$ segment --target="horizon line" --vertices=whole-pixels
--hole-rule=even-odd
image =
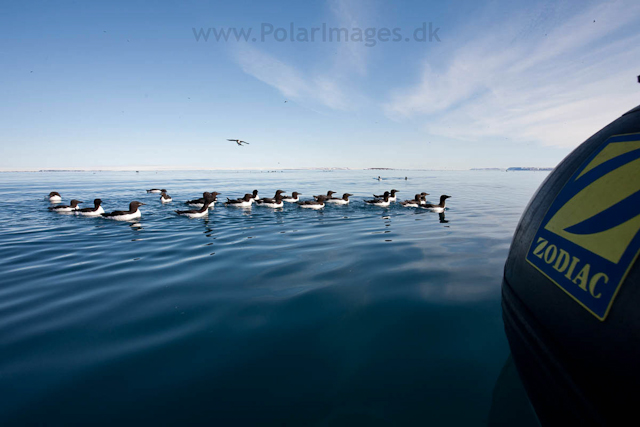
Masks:
[[[374,171],[493,171],[499,170],[504,171],[513,168],[536,170],[550,170],[555,167],[527,166],[511,166],[509,167],[484,167],[462,168],[382,168],[378,167],[368,168],[330,167],[287,168],[197,168],[175,167],[144,167],[140,168],[130,167],[124,167],[120,168],[114,167],[90,168],[77,169],[75,168],[54,168],[46,169],[38,168],[10,169],[0,168],[0,173],[35,173],[58,172],[160,172],[183,171],[259,171],[261,172],[282,171],[363,171],[367,170]]]

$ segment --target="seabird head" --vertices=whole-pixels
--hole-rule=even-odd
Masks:
[[[57,192],[54,191],[49,193],[49,197],[58,196],[60,197],[60,194]]]
[[[292,192],[291,197],[295,199],[296,198],[300,195],[302,194],[297,192],[293,191],[295,192]]]
[[[277,190],[275,194],[276,194],[276,197],[281,194],[286,193],[285,191],[281,190]]]
[[[328,197],[326,198],[331,198],[333,194],[337,193],[333,191],[328,191],[326,196]]]
[[[102,200],[100,199],[94,199],[94,205],[96,208],[100,206],[102,202]]]
[[[135,211],[139,208],[138,207],[145,205],[146,204],[138,201],[132,201],[129,206],[130,207],[130,211]]]
[[[447,199],[452,197],[448,195],[441,195],[440,200],[442,202]]]
[[[256,189],[254,189],[252,193],[252,197],[257,197],[258,193],[258,190]]]
[[[348,197],[352,196],[353,194],[348,193],[344,193],[343,195],[343,199],[346,200],[348,200]]]
[[[392,197],[395,196],[395,193],[400,192],[398,190],[394,189],[391,190],[391,195]]]
[[[84,202],[80,201],[73,199],[72,201],[71,199],[70,206],[71,208],[75,208],[79,205],[77,204],[80,204]]]

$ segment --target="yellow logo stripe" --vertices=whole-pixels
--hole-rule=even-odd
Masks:
[[[636,159],[610,172],[586,187],[561,207],[545,226],[546,229],[614,263],[618,263],[629,245],[640,228],[640,214],[623,223],[601,232],[590,234],[574,234],[565,230],[580,223],[615,205],[640,190],[640,159]],[[640,141],[621,144],[637,144],[638,148],[623,150],[621,146],[615,149],[619,154],[640,148]],[[600,156],[596,156],[586,169],[594,163],[601,164],[605,160],[597,162]],[[608,153],[603,157],[609,157],[612,153]]]
[[[624,142],[612,143],[608,145],[590,162],[576,178],[576,180],[592,169],[614,158],[632,151],[640,149],[640,141],[632,141],[628,142]]]

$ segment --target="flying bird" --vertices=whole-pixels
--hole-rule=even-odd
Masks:
[[[237,143],[237,145],[242,146],[244,144],[250,144],[247,142],[242,140],[236,139],[227,139],[227,141],[232,141]]]

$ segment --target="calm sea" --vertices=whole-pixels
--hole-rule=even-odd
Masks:
[[[279,173],[194,171],[186,172],[0,173],[0,425],[106,425],[127,424],[288,425],[389,425],[482,426],[487,421],[493,387],[509,351],[501,322],[500,289],[503,265],[518,218],[547,172],[287,171]],[[351,204],[312,211],[289,205],[280,210],[257,207],[247,210],[217,205],[207,219],[188,219],[174,215],[187,199],[200,197],[203,191],[219,191],[224,196],[239,197],[255,188],[270,198],[276,189],[302,192],[304,199],[330,190],[353,193]],[[75,197],[91,207],[93,198],[102,198],[106,210],[126,209],[131,200],[146,202],[139,224],[50,213],[44,196],[51,191],[61,192],[65,203]],[[425,190],[435,202],[440,194],[452,195],[445,216],[398,205],[385,208],[366,206],[361,200],[395,187],[404,201]],[[157,194],[146,194],[145,188],[167,188],[175,202],[162,206]]]

